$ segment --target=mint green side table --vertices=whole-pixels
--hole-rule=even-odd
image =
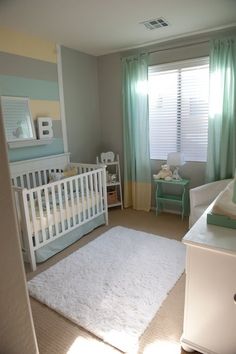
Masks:
[[[186,179],[176,180],[171,180],[155,179],[153,180],[156,186],[156,195],[155,193],[156,201],[156,215],[160,213],[161,212],[163,208],[163,204],[166,202],[170,202],[174,204],[179,205],[181,208],[181,214],[182,218],[189,215],[189,184],[190,180]],[[163,186],[167,186],[165,185],[174,185],[179,186],[181,187],[181,191],[179,195],[174,194],[170,194],[163,191]]]

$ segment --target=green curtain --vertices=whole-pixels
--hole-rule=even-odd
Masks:
[[[236,165],[236,86],[236,38],[228,38],[226,39],[219,39],[211,41],[210,56],[210,81],[209,104],[208,139],[208,152],[206,174],[207,182],[233,177]]]
[[[151,206],[151,172],[149,148],[149,128],[148,105],[148,54],[144,53],[136,56],[127,57],[122,59],[123,73],[123,127],[124,149],[124,207],[132,207],[137,210],[142,210],[149,211]]]

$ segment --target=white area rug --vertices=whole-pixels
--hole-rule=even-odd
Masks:
[[[28,282],[29,294],[72,321],[98,336],[108,343],[125,352],[134,348],[139,338],[145,330],[173,286],[184,271],[185,257],[185,247],[181,242],[118,226],[113,228],[47,270],[41,273]]]

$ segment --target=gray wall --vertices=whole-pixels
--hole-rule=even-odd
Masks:
[[[3,129],[2,120],[0,115],[0,159],[1,163],[0,186],[0,213],[1,217],[0,250],[0,282],[1,286],[0,297],[0,353],[8,354],[29,353],[36,354],[38,351],[34,329],[28,295],[20,245],[19,241],[19,237],[13,205],[10,177],[8,165],[7,151]]]
[[[100,111],[102,132],[101,137],[102,147],[101,145],[102,151],[113,151],[120,155],[121,169],[122,171],[123,153],[123,144],[122,121],[122,99],[121,94],[122,80],[122,76],[120,54],[116,53],[98,58],[98,77],[99,89]]]
[[[68,148],[71,153],[71,160],[75,162],[95,162],[97,154],[101,149],[101,125],[99,113],[98,87],[97,68],[97,58],[68,48],[62,47],[61,49],[63,82],[65,105],[65,111],[67,131],[68,141]]]

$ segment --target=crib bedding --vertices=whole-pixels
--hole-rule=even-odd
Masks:
[[[35,252],[36,260],[37,264],[45,261],[56,254],[72,244],[96,228],[104,224],[105,222],[105,218],[104,214],[102,214],[72,231],[65,235],[36,250]]]

